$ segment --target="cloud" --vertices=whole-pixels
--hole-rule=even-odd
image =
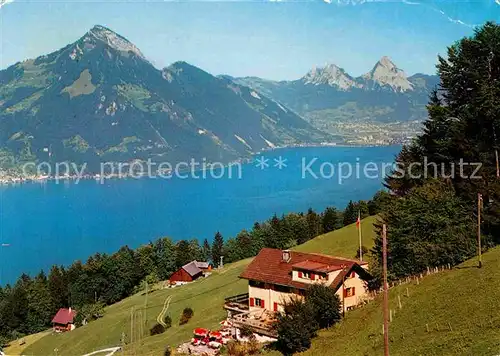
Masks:
[[[13,2],[15,0],[0,0],[0,8],[3,7],[3,6]]]

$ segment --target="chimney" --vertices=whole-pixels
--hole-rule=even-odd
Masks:
[[[289,250],[283,250],[282,253],[282,262],[287,263],[289,263],[291,259],[291,254]]]

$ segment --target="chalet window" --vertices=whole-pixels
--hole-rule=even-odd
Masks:
[[[255,306],[262,307],[260,308],[265,308],[265,304],[264,300],[263,300],[259,298],[255,298]]]
[[[306,272],[299,272],[299,278],[309,279],[313,279],[310,277],[315,276],[310,274],[312,273]]]
[[[346,288],[344,291],[344,297],[350,297],[355,296],[355,287],[349,287],[351,288]]]

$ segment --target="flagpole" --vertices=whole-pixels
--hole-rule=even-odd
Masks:
[[[359,251],[360,261],[363,261],[362,243],[362,238],[361,225],[360,212],[358,209],[358,224],[357,222],[359,240]]]

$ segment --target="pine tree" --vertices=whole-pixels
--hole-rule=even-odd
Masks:
[[[311,208],[309,208],[307,213],[305,217],[308,229],[308,239],[311,239],[321,234],[321,219],[319,215]]]
[[[346,226],[356,222],[358,216],[358,212],[352,200],[350,200],[344,211],[343,218],[343,225]]]
[[[55,312],[60,308],[68,307],[68,295],[69,287],[65,275],[65,270],[61,265],[60,269],[57,265],[53,265],[49,273],[47,282],[50,295],[53,307],[52,311],[55,316]]]
[[[323,233],[325,233],[333,231],[338,227],[338,214],[337,210],[333,207],[327,207],[322,215],[321,220],[322,227]]]
[[[215,235],[212,245],[212,250],[211,248],[212,254],[212,260],[214,264],[214,265],[219,266],[220,264],[220,257],[224,255],[223,254],[224,240],[219,231]]]
[[[207,239],[205,238],[203,242],[202,251],[202,256],[204,260],[204,261],[208,262],[211,261],[211,248],[209,243]]]
[[[195,259],[193,255],[192,254],[191,247],[189,242],[185,240],[181,240],[179,241],[178,241],[175,247],[176,265],[177,268],[181,268],[181,267]]]

